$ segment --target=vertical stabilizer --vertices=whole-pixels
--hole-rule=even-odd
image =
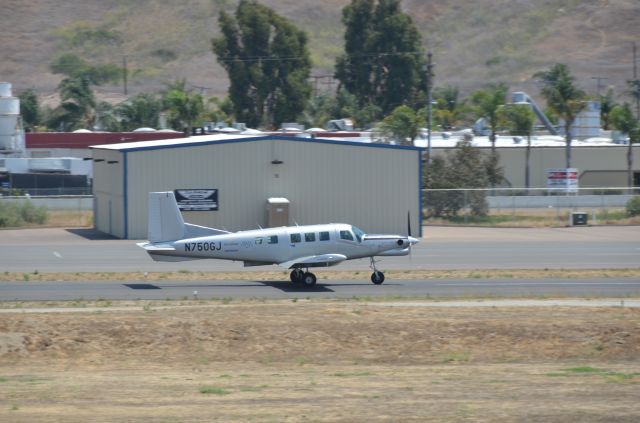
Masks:
[[[173,192],[150,192],[148,202],[148,238],[149,242],[158,242],[171,241],[183,238],[185,232],[183,219],[179,209]]]

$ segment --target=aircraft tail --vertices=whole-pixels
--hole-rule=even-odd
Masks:
[[[184,227],[184,221],[179,209],[173,192],[150,192],[148,200],[148,240],[151,242],[158,242],[171,241],[183,238],[185,230]]]
[[[213,228],[186,223],[185,222],[179,209],[173,192],[168,191],[166,192],[150,192],[148,202],[148,239],[150,243],[154,243],[172,241],[185,238],[191,238],[224,234],[228,234],[229,232]]]

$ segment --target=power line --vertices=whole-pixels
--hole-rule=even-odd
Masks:
[[[285,56],[281,57],[275,56],[246,56],[242,57],[228,56],[223,57],[218,57],[219,60],[225,62],[249,62],[272,61],[287,61],[304,60],[308,59],[308,56]],[[356,58],[369,58],[395,56],[407,56],[412,55],[416,56],[424,54],[422,52],[410,51],[408,52],[390,52],[368,53],[350,54],[349,57]]]

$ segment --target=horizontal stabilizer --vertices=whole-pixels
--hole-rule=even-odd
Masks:
[[[194,257],[190,257],[176,256],[172,254],[176,252],[175,248],[170,245],[166,244],[156,244],[145,242],[141,243],[137,243],[137,245],[145,250],[154,261],[174,262],[192,260],[197,259]]]
[[[338,254],[325,254],[321,255],[317,255],[297,258],[286,262],[280,263],[278,265],[284,268],[307,267],[324,267],[333,266],[338,264],[347,259],[346,255]]]

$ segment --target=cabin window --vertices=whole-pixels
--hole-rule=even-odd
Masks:
[[[257,238],[255,238],[255,244],[259,245],[263,243],[263,238],[259,237]]]
[[[354,239],[353,234],[349,231],[345,230],[341,230],[340,233],[340,238],[344,240],[347,240],[354,241]]]
[[[297,233],[293,233],[295,234],[290,234],[290,239],[292,243],[297,243],[301,242],[301,234]]]
[[[355,226],[352,226],[352,229],[355,234],[356,238],[358,242],[361,242],[365,234],[364,233],[364,232]]]
[[[305,242],[314,242],[315,240],[315,233],[305,233]]]
[[[319,240],[322,241],[329,241],[330,239],[329,233],[328,231],[324,231],[319,233]]]
[[[278,242],[278,237],[275,235],[274,235],[267,238],[267,243],[270,244],[277,244]]]

